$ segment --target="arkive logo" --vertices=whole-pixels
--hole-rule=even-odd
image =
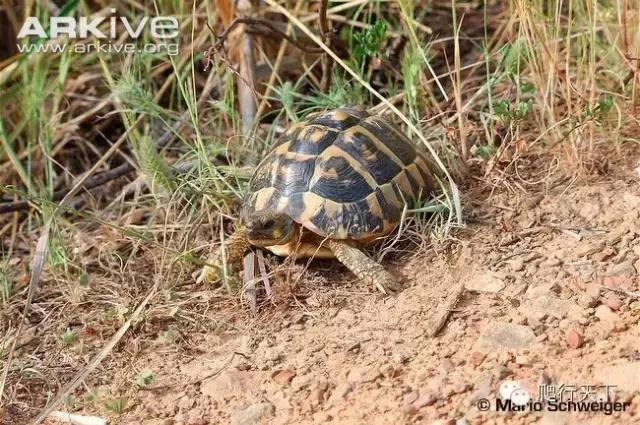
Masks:
[[[84,43],[76,44],[70,49],[78,53],[85,53],[91,51],[136,53],[141,52],[155,53],[165,51],[171,55],[177,53],[177,40],[180,30],[178,19],[172,16],[143,17],[139,19],[131,19],[125,16],[118,16],[115,9],[111,9],[111,16],[85,17],[78,17],[66,16],[50,17],[44,25],[38,17],[27,17],[16,38],[38,37],[39,41],[46,40],[53,40],[64,37],[78,42],[83,39],[91,39],[97,41],[88,44]],[[67,50],[68,44],[44,44],[39,42],[30,44],[17,44],[20,51],[62,51]],[[139,46],[134,43],[115,44],[115,41],[123,39],[136,40],[142,36],[146,29],[154,42]]]

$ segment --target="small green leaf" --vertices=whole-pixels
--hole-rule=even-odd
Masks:
[[[493,108],[495,113],[502,118],[504,118],[508,117],[510,111],[510,107],[509,103],[505,100],[503,100],[493,104]]]
[[[477,146],[477,147],[475,151],[476,156],[486,160],[490,159],[496,153],[496,149],[495,146],[485,145],[481,146]]]
[[[533,83],[527,82],[522,82],[520,86],[522,93],[533,93],[535,90],[535,86]]]
[[[606,113],[610,111],[613,107],[614,105],[614,100],[612,96],[610,95],[601,95],[598,101],[598,111],[601,113]]]
[[[533,106],[531,101],[527,101],[523,102],[520,102],[517,104],[515,109],[512,114],[511,118],[517,120],[521,120],[527,116],[532,110]]]
[[[506,46],[502,51],[503,55],[502,60],[503,65],[506,72],[511,75],[519,75],[522,70],[523,70],[526,63],[530,57],[530,52],[525,41],[518,39],[511,44]]]
[[[88,273],[84,272],[82,272],[79,277],[78,279],[78,283],[82,286],[86,286],[89,284],[90,280],[90,276]]]

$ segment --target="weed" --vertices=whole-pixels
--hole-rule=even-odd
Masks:
[[[117,414],[123,414],[127,406],[127,399],[123,397],[117,397],[110,399],[104,401],[104,405],[108,410]]]
[[[62,341],[65,346],[70,346],[74,344],[77,340],[77,334],[75,330],[70,329],[66,329],[64,333],[62,335]]]
[[[136,376],[136,383],[141,387],[145,387],[151,385],[155,381],[155,377],[154,373],[150,370],[147,369],[142,371]]]

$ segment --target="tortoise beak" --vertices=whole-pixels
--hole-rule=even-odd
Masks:
[[[292,232],[284,233],[279,229],[269,229],[253,228],[249,226],[247,228],[247,237],[250,243],[255,246],[265,247],[284,244],[290,239]]]

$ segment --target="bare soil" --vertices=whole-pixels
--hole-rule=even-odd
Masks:
[[[127,400],[123,413],[117,415],[104,408],[81,406],[81,413],[108,416],[111,423],[159,425],[238,424],[300,424],[323,423],[360,424],[640,424],[640,204],[639,174],[630,161],[615,175],[573,178],[553,173],[506,178],[465,188],[466,228],[455,230],[441,249],[428,255],[398,255],[385,264],[405,281],[406,289],[396,296],[385,297],[359,284],[334,262],[324,261],[310,265],[297,289],[276,287],[280,295],[254,317],[244,312],[222,327],[215,303],[196,320],[211,318],[211,331],[186,335],[171,320],[153,325],[165,330],[156,338],[133,338],[115,350],[99,373],[103,385],[93,382],[95,392],[117,394]],[[540,384],[565,388],[590,386],[601,396],[607,384],[615,401],[631,402],[626,411],[607,415],[603,413],[495,412],[500,384],[513,380],[537,399]],[[428,336],[448,297],[461,282],[467,287],[441,332],[434,338]],[[155,380],[147,386],[134,385],[137,373],[152,369]],[[480,411],[476,403],[485,398],[493,404],[489,412]],[[171,344],[166,342],[172,329],[178,335]],[[291,269],[299,274],[304,264]]]

